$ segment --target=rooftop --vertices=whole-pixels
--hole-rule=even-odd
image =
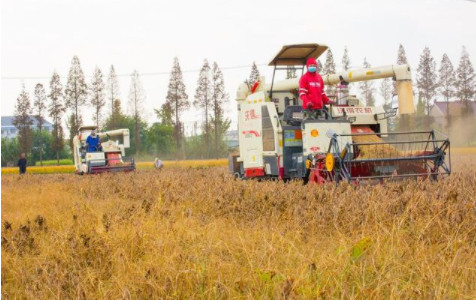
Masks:
[[[15,127],[13,124],[14,116],[1,116],[1,127]],[[37,118],[34,116],[30,116],[30,118],[32,121],[32,126],[37,126],[37,122],[38,122]],[[53,124],[43,118],[44,121],[43,126],[48,127],[52,126]]]

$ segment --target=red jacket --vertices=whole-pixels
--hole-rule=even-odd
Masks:
[[[303,109],[323,109],[324,105],[329,103],[329,99],[324,91],[324,85],[322,77],[316,72],[311,74],[308,70],[300,79],[299,84],[299,95],[302,101]],[[317,67],[317,61],[313,58],[308,58],[306,66],[307,68],[311,64],[315,64]]]

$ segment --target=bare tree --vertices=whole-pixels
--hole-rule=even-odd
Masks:
[[[19,96],[18,96],[14,114],[13,125],[17,128],[18,132],[18,138],[20,146],[20,150],[27,155],[30,151],[32,143],[32,131],[31,127],[33,123],[31,116],[32,110],[29,96],[25,89],[24,85],[22,90]]]
[[[218,64],[214,61],[212,71],[212,97],[213,101],[212,105],[213,111],[213,117],[212,117],[214,125],[213,129],[215,137],[215,148],[214,150],[215,156],[217,159],[220,152],[219,143],[223,136],[226,131],[229,127],[230,122],[224,118],[224,108],[223,110],[224,103],[228,101],[228,95],[225,90],[224,80],[222,71],[219,69]]]
[[[166,103],[168,103],[169,107],[173,112],[174,118],[174,132],[176,145],[177,149],[181,149],[183,154],[184,149],[181,142],[183,133],[180,118],[182,112],[187,109],[190,105],[183,80],[181,69],[179,63],[178,58],[174,58],[174,60],[169,82],[168,90],[166,99]]]
[[[407,59],[405,50],[402,44],[400,44],[399,47],[397,57],[397,64],[399,65],[408,64],[408,60]]]
[[[105,104],[105,91],[104,93],[105,86],[102,73],[100,69],[96,66],[93,76],[92,80],[89,87],[90,91],[89,96],[90,94],[90,103],[94,109],[94,115],[93,119],[96,121],[96,125],[99,130],[101,123],[101,111]]]
[[[62,116],[65,111],[65,107],[63,101],[63,88],[58,73],[54,72],[50,82],[50,93],[48,96],[51,100],[50,104],[48,108],[49,114],[53,121],[53,131],[52,148],[55,150],[56,154],[57,163],[59,164],[59,154],[62,150],[64,146],[63,133],[63,129],[61,124],[61,120]]]
[[[351,66],[351,62],[349,56],[347,47],[344,48],[344,53],[342,59],[342,67],[343,71],[345,71],[349,70]]]
[[[420,58],[419,67],[418,65],[417,84],[418,88],[425,102],[425,108],[427,117],[428,116],[432,105],[433,98],[436,94],[437,80],[436,67],[436,63],[431,55],[430,49],[426,46]]]
[[[375,84],[371,81],[363,81],[359,83],[359,87],[361,92],[361,95],[367,107],[368,106],[375,106],[375,100],[373,94],[375,90],[374,86],[372,85]],[[368,62],[366,58],[364,58],[363,67],[367,69],[371,68],[371,64]]]
[[[470,60],[469,55],[464,46],[463,47],[461,58],[457,69],[456,92],[457,97],[466,104],[466,111],[469,112],[470,110],[469,101],[475,100],[476,90],[476,77],[474,69]]]
[[[397,65],[408,64],[408,63],[405,50],[402,44],[400,44],[398,49],[397,58]],[[393,92],[392,90],[393,95],[397,95],[397,91],[396,82],[395,80],[393,83]]]
[[[318,59],[317,62],[317,73],[321,73],[323,68],[323,64],[322,64],[321,60]]]
[[[113,115],[114,107],[115,103],[114,105],[115,100],[119,98],[120,93],[119,86],[118,78],[115,69],[113,65],[111,65],[107,83],[107,94],[108,92],[107,98],[109,102],[111,105],[111,116]],[[113,118],[112,120],[113,126],[115,126]]]
[[[212,84],[210,76],[210,67],[208,61],[205,59],[202,67],[200,71],[196,89],[195,98],[193,103],[197,108],[203,109],[205,121],[203,125],[203,129],[205,141],[206,151],[206,157],[209,158],[210,154],[210,135],[211,129],[209,119],[210,111],[212,107]]]
[[[344,71],[348,71],[351,67],[351,62],[349,56],[347,47],[345,47],[344,50],[344,52],[341,63],[342,63],[342,70]],[[350,93],[352,86],[352,84],[349,83],[347,86]]]
[[[380,88],[380,93],[383,99],[384,99],[384,103],[383,107],[385,111],[390,111],[392,108],[392,97],[393,83],[391,79],[390,78],[386,78],[381,81]],[[388,130],[390,131],[394,130],[396,123],[396,118],[393,117],[388,119]]]
[[[447,110],[446,108],[447,127],[450,128],[450,117],[449,100],[453,97],[455,93],[455,89],[456,79],[454,69],[452,64],[449,58],[445,52],[442,58],[439,71],[439,80],[438,82],[440,94],[445,98],[446,102]]]
[[[325,63],[323,67],[322,72],[324,75],[333,74],[337,73],[336,72],[336,67],[333,56],[332,50],[329,48],[327,51]]]
[[[389,110],[392,106],[392,88],[393,88],[391,79],[390,78],[386,78],[381,81],[380,89],[380,93],[382,97],[384,100],[384,108],[385,110]]]
[[[131,77],[131,83],[129,95],[129,105],[131,109],[133,120],[134,118],[134,140],[136,149],[136,153],[139,153],[141,149],[140,138],[140,131],[141,113],[143,109],[143,104],[145,99],[145,95],[140,78],[138,73],[135,69]]]
[[[38,83],[35,87],[34,94],[34,107],[35,117],[37,121],[37,126],[39,133],[39,140],[40,146],[39,144],[40,156],[40,165],[43,166],[43,142],[42,129],[44,122],[44,118],[46,107],[46,95],[45,90],[42,84]]]
[[[454,96],[455,92],[455,85],[456,81],[454,69],[452,64],[449,58],[445,52],[442,58],[439,71],[439,79],[438,84],[440,88],[439,89],[441,93],[447,102]]]
[[[83,72],[80,65],[79,58],[75,55],[72,60],[71,66],[69,71],[67,85],[65,91],[65,105],[67,108],[72,110],[74,117],[74,122],[72,122],[72,118],[70,118],[69,126],[70,130],[70,144],[71,148],[73,147],[72,142],[73,137],[77,134],[78,129],[81,125],[82,121],[82,117],[80,115],[80,108],[86,104],[87,91],[87,87],[84,76]]]
[[[255,62],[253,62],[251,71],[248,82],[251,86],[259,79],[260,75],[259,71]]]
[[[324,75],[335,74],[336,72],[336,67],[333,56],[332,50],[329,47],[327,51],[325,63],[322,69],[322,74]],[[326,87],[326,91],[327,95],[335,95],[336,91],[335,86],[333,85],[329,85]]]

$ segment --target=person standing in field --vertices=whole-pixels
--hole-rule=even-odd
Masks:
[[[163,162],[156,157],[154,163],[154,168],[157,169],[161,169],[163,166]]]
[[[27,166],[27,162],[25,153],[21,153],[20,158],[18,161],[17,165],[19,168],[19,174],[22,175],[26,173]]]

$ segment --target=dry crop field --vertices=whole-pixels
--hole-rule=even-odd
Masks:
[[[193,160],[171,161],[163,161],[164,167],[177,167],[181,168],[188,167],[198,168],[214,166],[226,166],[229,162],[225,159],[211,159],[209,160]],[[51,165],[48,166],[33,166],[27,168],[27,173],[34,174],[48,174],[71,173],[75,172],[75,165],[61,165],[59,166]],[[137,162],[135,167],[139,170],[149,170],[154,168],[154,162]],[[18,174],[18,167],[5,167],[1,169],[1,174]]]
[[[437,183],[429,181],[410,181],[367,187],[357,187],[349,185],[304,186],[299,182],[278,182],[234,181],[224,167],[196,168],[166,168],[160,171],[140,170],[134,173],[81,176],[70,174],[32,175],[2,175],[2,264],[1,268],[2,295],[4,299],[153,299],[235,298],[360,299],[466,299],[476,297],[476,155],[469,152],[453,157],[455,171],[451,177]]]

